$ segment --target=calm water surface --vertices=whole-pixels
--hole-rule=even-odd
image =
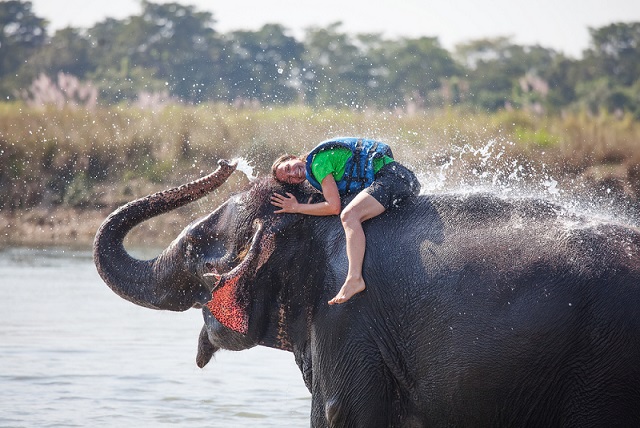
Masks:
[[[182,313],[162,312],[138,307],[116,296],[100,279],[93,265],[90,252],[64,249],[19,249],[0,249],[0,426],[5,427],[141,427],[154,426],[223,427],[303,427],[309,425],[310,397],[291,353],[260,347],[241,352],[220,351],[204,370],[196,367],[195,360],[198,334],[202,325],[201,311],[195,309]]]

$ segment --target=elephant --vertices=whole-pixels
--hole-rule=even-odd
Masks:
[[[146,308],[177,311],[200,307],[205,322],[198,340],[196,363],[202,368],[219,349],[239,351],[260,345],[292,352],[311,396],[311,427],[542,426],[587,427],[640,425],[640,231],[634,227],[566,210],[559,203],[526,196],[501,196],[486,192],[423,194],[364,223],[367,239],[364,266],[366,289],[342,305],[327,305],[345,279],[347,266],[344,234],[338,216],[320,217],[275,213],[269,199],[274,192],[291,192],[300,200],[318,201],[323,196],[309,186],[279,184],[269,176],[251,182],[207,215],[190,223],[172,243],[151,261],[130,257],[122,241],[135,225],[189,203],[220,187],[235,170],[236,162],[220,160],[214,173],[182,186],[138,199],[114,211],[99,228],[94,243],[94,262],[105,283],[121,297]]]

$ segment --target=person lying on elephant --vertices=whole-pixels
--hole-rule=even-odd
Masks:
[[[379,141],[355,138],[341,138],[324,141],[317,146],[304,158],[293,155],[281,155],[272,165],[272,175],[279,183],[300,184],[306,180],[323,193],[324,201],[319,203],[301,203],[290,193],[283,195],[276,193],[271,197],[271,203],[280,209],[274,213],[296,213],[319,216],[339,215],[346,235],[346,250],[348,261],[348,271],[346,279],[338,293],[327,303],[332,304],[343,303],[366,288],[362,273],[366,239],[362,226],[362,222],[377,216],[386,210],[399,205],[402,201],[419,194],[420,184],[413,172],[394,160],[390,147]],[[341,197],[355,193],[356,195],[341,211]]]

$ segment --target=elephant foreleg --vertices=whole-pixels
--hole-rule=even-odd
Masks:
[[[397,405],[397,398],[388,372],[381,362],[368,362],[364,364],[356,359],[352,360],[342,358],[325,366],[324,375],[317,374],[315,370],[313,379],[314,385],[312,408],[312,426],[317,427],[363,427],[372,428],[397,426],[397,420],[392,409]]]

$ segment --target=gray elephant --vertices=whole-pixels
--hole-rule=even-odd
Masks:
[[[235,169],[235,164],[221,161],[217,170],[203,179],[131,202],[108,216],[95,237],[94,259],[101,277],[119,296],[147,308],[178,311],[201,307],[205,321],[199,340],[197,364],[203,367],[218,349],[241,350],[260,345],[292,351],[312,398],[311,425],[315,427],[527,426],[550,427],[640,426],[640,233],[635,229],[565,213],[557,206],[544,201],[522,198],[505,199],[487,194],[424,195],[365,223],[367,242],[364,271],[367,289],[342,305],[331,306],[326,303],[338,291],[346,274],[345,238],[338,218],[275,214],[269,199],[274,192],[291,191],[299,200],[319,198],[320,194],[303,186],[287,187],[266,177],[233,196],[207,216],[192,223],[156,259],[145,261],[132,258],[123,247],[123,239],[135,225],[199,198],[222,184]]]

